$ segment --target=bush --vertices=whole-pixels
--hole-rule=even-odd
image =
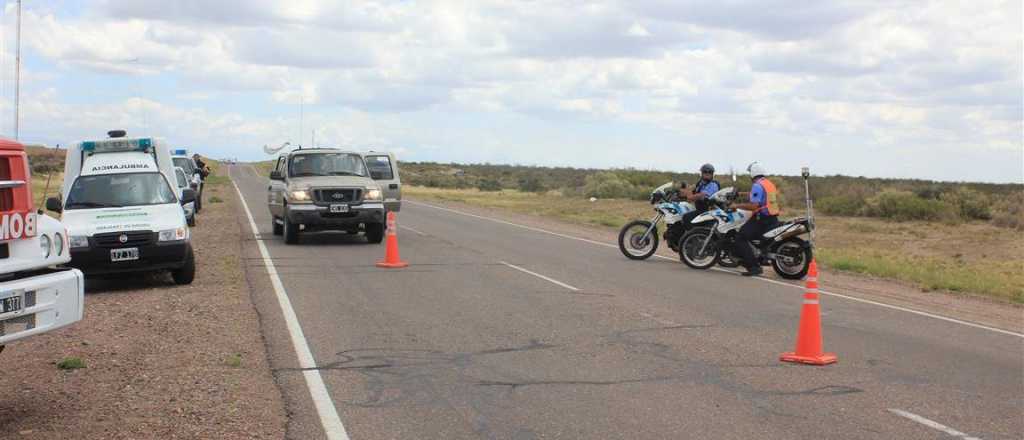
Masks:
[[[547,189],[539,178],[535,176],[527,176],[519,179],[518,186],[519,190],[523,192],[541,193],[547,191]]]
[[[857,216],[862,215],[865,207],[865,201],[862,197],[840,195],[834,196],[824,197],[815,204],[815,208],[826,214],[842,216]]]
[[[494,179],[481,179],[477,184],[477,188],[481,191],[489,192],[493,192],[502,190],[502,185],[498,180]]]
[[[583,189],[583,195],[586,197],[595,197],[604,199],[623,198],[636,198],[638,193],[638,188],[613,172],[599,172],[586,177]]]
[[[942,201],[956,207],[961,218],[969,220],[988,220],[992,219],[992,214],[990,206],[991,202],[985,194],[975,190],[961,187],[955,190],[942,193],[939,198]]]
[[[959,216],[956,208],[945,202],[934,200],[923,199],[911,192],[887,190],[867,200],[865,211],[867,215],[901,221],[912,221],[917,220],[926,221],[949,220],[957,220]]]

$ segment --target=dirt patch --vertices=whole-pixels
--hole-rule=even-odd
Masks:
[[[821,275],[822,289],[849,296],[913,309],[1012,331],[1024,333],[1024,309],[1021,305],[981,296],[953,292],[935,291],[926,292],[911,284],[857,274],[833,272],[826,270]],[[525,214],[506,209],[491,207],[481,207],[458,201],[430,199],[419,199],[425,203],[507,221],[613,245],[617,242],[617,230],[598,226],[585,226],[551,218],[542,214]],[[662,245],[658,250],[659,255],[676,260],[679,256]],[[771,271],[767,270],[765,276],[780,281]]]
[[[225,185],[209,186],[204,198],[218,197],[223,203],[205,203],[197,227],[192,230],[197,262],[197,277],[191,286],[175,286],[168,275],[134,277],[122,280],[87,280],[85,318],[74,326],[13,344],[0,355],[0,438],[50,439],[55,438],[216,438],[220,439],[283,438],[287,419],[282,400],[269,368],[256,313],[250,297],[240,257],[240,235],[236,219],[238,197]],[[59,369],[58,362],[78,357],[85,368]]]

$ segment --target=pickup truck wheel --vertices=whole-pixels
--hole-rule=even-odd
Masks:
[[[367,223],[365,226],[365,235],[369,243],[378,244],[382,242],[384,237],[385,229],[384,224],[378,223],[375,224],[371,223]]]
[[[294,223],[289,220],[285,217],[284,222],[283,230],[284,240],[286,244],[294,244],[298,243],[299,233],[299,224]]]
[[[273,235],[279,236],[283,234],[283,228],[284,228],[282,224],[278,223],[278,219],[276,217],[272,217],[272,231]]]
[[[175,284],[182,285],[187,285],[193,282],[195,274],[195,266],[194,255],[191,248],[189,248],[185,263],[183,267],[171,272]]]

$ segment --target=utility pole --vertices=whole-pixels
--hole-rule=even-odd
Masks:
[[[304,97],[304,96],[300,94],[300,127],[298,139],[299,143],[299,148],[302,149],[302,144],[301,140],[303,136],[302,133],[304,131],[303,124]]]
[[[19,140],[19,125],[20,117],[19,113],[20,89],[20,72],[21,58],[20,54],[21,26],[21,9],[22,2],[21,0],[17,0],[16,5],[17,10],[16,33],[16,50],[15,83],[14,110],[14,139]]]

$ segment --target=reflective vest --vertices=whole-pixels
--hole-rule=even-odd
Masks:
[[[778,201],[778,190],[772,182],[763,176],[758,182],[764,189],[765,193],[765,205],[757,210],[757,215],[778,216],[781,212]]]

